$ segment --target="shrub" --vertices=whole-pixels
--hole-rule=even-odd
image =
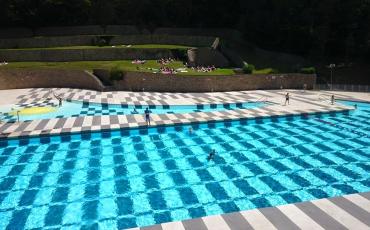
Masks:
[[[110,71],[110,80],[113,81],[118,81],[123,80],[123,78],[124,74],[122,70],[117,67],[113,67]]]
[[[305,74],[315,74],[316,72],[316,71],[315,67],[308,67],[304,68],[301,68],[299,72]]]
[[[181,60],[186,60],[187,58],[187,49],[175,49],[170,51],[172,52],[174,57]]]
[[[255,66],[251,64],[245,64],[243,67],[243,72],[246,74],[252,74],[255,69]]]
[[[270,74],[275,74],[279,73],[279,70],[278,69],[274,69],[274,68],[270,70],[269,73]]]
[[[102,46],[106,46],[107,44],[106,40],[102,38],[99,38],[96,43],[96,45],[102,47]]]
[[[96,36],[96,37],[93,41],[93,45],[100,46],[109,46],[111,42],[111,40],[115,37],[113,36],[108,35],[105,35],[101,36]]]

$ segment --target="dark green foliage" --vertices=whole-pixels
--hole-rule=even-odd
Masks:
[[[248,74],[252,74],[255,69],[255,66],[251,64],[245,64],[243,67],[243,73]]]
[[[186,60],[187,58],[187,49],[174,49],[170,52],[172,52],[175,58],[182,60]]]
[[[315,74],[316,72],[316,71],[315,67],[305,67],[307,68],[302,68],[300,69],[300,73],[307,74]]]
[[[112,81],[116,81],[123,80],[123,78],[124,74],[122,70],[117,67],[113,67],[110,71],[110,80]]]
[[[270,74],[275,74],[280,73],[280,71],[276,69],[271,69],[269,73]]]
[[[354,58],[370,58],[370,0],[274,0],[219,0],[215,1],[183,0],[0,0],[0,28],[6,27],[25,26],[33,28],[44,26],[97,25],[105,26],[110,24],[135,25],[152,31],[158,27],[174,27],[213,28],[217,27],[234,28],[242,32],[247,40],[257,44],[258,46],[268,49],[293,53],[308,57],[332,59],[339,57],[347,61]]]
[[[111,41],[114,37],[114,36],[105,35],[103,36],[96,36],[96,37],[93,41],[93,45],[100,46],[109,46]]]

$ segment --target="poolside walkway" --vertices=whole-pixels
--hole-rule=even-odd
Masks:
[[[331,105],[329,100],[330,94],[317,91],[290,90],[230,92],[220,93],[191,93],[187,94],[181,93],[117,92],[99,92],[86,90],[72,89],[28,89],[24,90],[12,90],[0,91],[0,105],[9,104],[15,104],[19,107],[43,106],[58,103],[53,96],[53,92],[58,95],[62,95],[64,99],[83,101],[91,103],[99,103],[141,105],[172,105],[217,104],[239,103],[244,102],[267,101],[272,102],[264,107],[247,109],[204,112],[181,114],[151,114],[152,126],[160,125],[183,124],[198,122],[216,121],[245,118],[259,118],[264,117],[309,114],[337,111],[343,111],[353,109],[349,107],[338,104]],[[52,134],[71,133],[86,131],[117,129],[146,126],[143,114],[137,115],[120,115],[86,116],[38,120],[16,123],[0,123],[0,138],[35,136]],[[290,105],[283,106],[285,92],[290,92],[291,100]],[[370,98],[367,94],[362,94],[363,99]],[[349,95],[343,95],[347,98],[353,98]],[[13,95],[9,98],[7,95]]]
[[[308,202],[299,203],[259,209],[238,212],[181,221],[161,224],[152,226],[132,229],[130,230],[224,230],[236,230],[259,229],[267,230],[278,229],[308,229],[333,229],[337,230],[346,229],[356,229],[361,230],[370,229],[370,192],[357,194],[348,195],[333,198],[316,200]]]

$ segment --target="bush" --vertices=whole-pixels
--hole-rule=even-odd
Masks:
[[[277,74],[281,72],[277,69],[271,69],[270,74]]]
[[[102,38],[99,38],[96,43],[96,45],[102,47],[102,46],[106,46],[107,44],[106,40]]]
[[[299,72],[303,74],[315,74],[316,72],[316,71],[315,67],[308,67],[304,68],[301,68]]]
[[[187,60],[187,49],[173,49],[175,50],[171,50],[171,51],[173,55],[176,59],[185,60]]]
[[[110,71],[110,80],[113,81],[118,81],[123,80],[123,78],[124,74],[122,70],[121,70],[117,67],[113,67]]]
[[[109,46],[111,42],[111,40],[115,37],[113,36],[108,35],[104,35],[102,36],[96,36],[95,40],[94,38],[93,41],[93,45],[100,46]]]
[[[252,74],[255,69],[255,66],[251,64],[245,64],[243,67],[243,72],[246,74]]]

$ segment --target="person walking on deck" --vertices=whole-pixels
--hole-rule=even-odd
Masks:
[[[290,96],[288,92],[285,96],[285,101],[284,105],[288,104],[289,105],[290,100]]]

